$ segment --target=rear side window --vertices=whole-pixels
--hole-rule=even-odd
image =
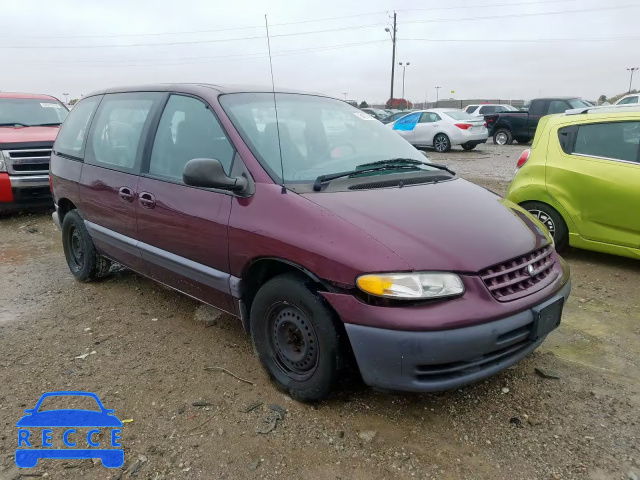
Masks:
[[[554,100],[550,102],[549,108],[547,113],[550,114],[563,113],[570,108],[569,104],[566,102],[562,100]]]
[[[153,107],[157,104],[164,94],[159,92],[143,92],[141,93],[126,93],[105,95],[94,119],[88,141],[86,162],[128,172],[134,171],[136,160],[140,157],[141,139]]]
[[[465,110],[466,112],[470,114],[474,112],[478,109],[478,106],[468,106]]]
[[[192,97],[172,94],[165,108],[160,121],[155,138],[148,173],[181,182],[185,164],[190,160],[197,158],[207,158],[219,160],[228,175],[230,171],[235,150],[213,112],[201,101]]]
[[[83,150],[88,127],[92,116],[100,102],[102,96],[95,96],[81,100],[72,110],[63,124],[57,136],[54,146],[54,150],[56,153],[80,159],[83,155]]]
[[[529,115],[539,115],[541,116],[546,114],[545,109],[547,104],[548,106],[548,102],[543,100],[539,100],[537,101],[532,101],[530,106],[529,109]]]
[[[432,123],[438,121],[442,119],[435,113],[431,112],[424,112],[422,114],[419,122],[422,123]]]
[[[632,96],[634,97],[628,97],[620,101],[617,105],[637,104],[638,102],[638,97],[636,96]]]
[[[580,125],[577,130],[573,152],[574,154],[591,156],[633,162],[638,162],[640,139],[640,122],[608,122],[606,123],[599,123]]]
[[[502,110],[495,106],[482,106],[479,113],[483,114],[490,114],[495,113],[498,111],[502,111]]]

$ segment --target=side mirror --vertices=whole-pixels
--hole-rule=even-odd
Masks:
[[[196,158],[187,162],[184,168],[183,175],[183,182],[187,185],[205,188],[214,188],[235,191],[241,191],[245,189],[247,185],[247,180],[243,177],[229,177],[225,172],[219,160],[207,158]]]

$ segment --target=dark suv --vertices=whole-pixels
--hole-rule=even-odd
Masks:
[[[164,85],[115,89],[94,93],[79,102],[61,128],[52,155],[51,174],[56,210],[54,220],[61,227],[64,251],[70,270],[81,282],[104,277],[113,261],[240,318],[253,340],[261,362],[276,384],[300,401],[326,397],[350,359],[354,358],[365,382],[376,387],[418,391],[433,391],[459,387],[499,372],[531,353],[560,322],[562,309],[570,289],[569,271],[543,225],[516,205],[462,179],[442,165],[429,163],[419,151],[367,114],[339,100],[318,95],[250,88],[225,88],[213,85]]]

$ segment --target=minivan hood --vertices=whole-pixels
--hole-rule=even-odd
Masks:
[[[406,187],[324,193],[313,193],[301,194],[307,199],[323,207],[361,229],[389,248],[416,270],[445,270],[463,272],[477,272],[487,267],[519,256],[545,245],[551,241],[543,226],[537,222],[521,208],[483,188],[461,179],[441,183]]]
[[[0,127],[0,149],[2,143],[17,143],[40,142],[53,142],[56,138],[57,134],[59,130],[59,126],[51,126],[49,127]]]

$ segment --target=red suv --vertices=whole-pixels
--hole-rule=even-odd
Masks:
[[[49,164],[52,146],[58,132],[60,124],[64,121],[68,113],[67,108],[54,97],[44,95],[0,92],[0,211],[32,206],[52,205],[49,183]]]
[[[190,84],[138,87],[102,91],[85,98],[72,111],[55,141],[51,170],[57,224],[61,226],[64,251],[70,270],[81,282],[104,277],[113,261],[240,318],[253,341],[261,362],[276,384],[299,400],[315,400],[327,396],[348,361],[354,358],[365,382],[376,387],[417,391],[433,391],[459,387],[499,372],[531,353],[559,323],[570,289],[569,268],[557,254],[545,227],[521,208],[458,177],[446,167],[428,162],[419,151],[367,114],[341,101],[315,94]]]

